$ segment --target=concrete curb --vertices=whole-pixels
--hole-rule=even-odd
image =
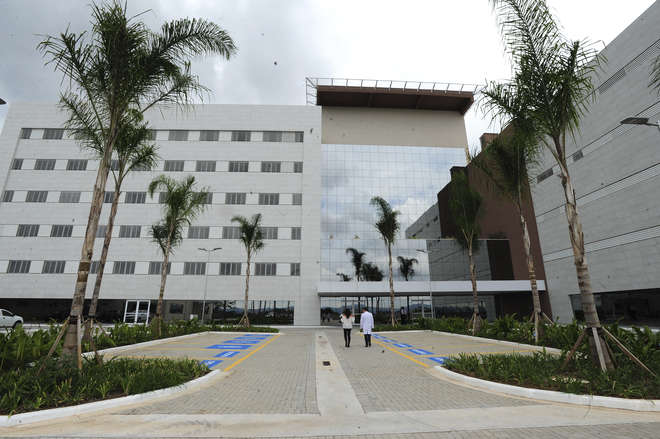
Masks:
[[[493,339],[484,337],[479,337],[461,334],[458,334],[433,330],[431,332],[443,335],[450,336],[467,339],[474,341],[478,341],[510,346],[520,348],[525,348],[539,350],[539,351],[544,349],[548,352],[554,354],[561,354],[561,349],[554,348],[542,346],[525,344],[514,342],[502,340]]]
[[[451,371],[442,366],[434,366],[434,369],[444,378],[484,390],[515,396],[544,401],[572,404],[577,405],[601,407],[636,411],[651,412],[660,412],[660,400],[628,399],[622,398],[588,395],[582,395],[538,389],[522,387],[485,380],[468,376]]]
[[[76,416],[95,411],[106,410],[132,404],[147,402],[198,388],[220,375],[228,375],[220,370],[215,370],[202,377],[193,380],[180,385],[139,394],[115,398],[72,406],[42,410],[38,411],[18,414],[10,416],[0,416],[0,427],[10,427],[71,416]]]

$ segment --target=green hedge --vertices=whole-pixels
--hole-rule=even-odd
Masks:
[[[133,359],[115,358],[100,365],[93,359],[84,359],[83,368],[80,372],[72,362],[59,362],[51,359],[41,374],[37,375],[38,368],[34,367],[0,372],[0,414],[7,415],[24,412],[79,404],[99,400],[141,393],[179,385],[208,373],[209,369],[193,360],[149,359],[137,360]]]

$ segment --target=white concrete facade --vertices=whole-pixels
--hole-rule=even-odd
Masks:
[[[152,179],[161,173],[176,178],[193,174],[201,187],[213,193],[212,203],[193,225],[209,227],[209,239],[185,239],[174,255],[165,293],[166,300],[202,301],[205,276],[183,274],[185,262],[206,262],[207,256],[197,248],[223,247],[212,254],[208,268],[208,300],[242,300],[244,293],[245,253],[237,239],[222,239],[222,227],[231,226],[231,216],[263,214],[263,227],[277,227],[278,239],[269,239],[254,261],[277,264],[277,276],[251,276],[250,299],[294,302],[296,325],[319,324],[319,301],[316,290],[319,275],[321,108],[312,106],[195,105],[187,111],[164,109],[147,114],[150,128],[157,130],[156,142],[160,159],[155,171],[133,172],[124,183],[101,293],[102,299],[158,299],[159,275],[148,275],[149,262],[163,259],[149,235],[150,225],[160,220],[161,210],[158,201],[147,198],[144,204],[125,204],[126,191],[144,192]],[[68,298],[72,296],[82,240],[87,220],[98,160],[65,134],[62,140],[43,140],[43,128],[61,128],[65,116],[53,104],[12,104],[0,140],[0,180],[5,197],[13,191],[11,202],[0,203],[0,289],[2,298]],[[241,276],[220,276],[220,262],[242,262]],[[135,261],[134,275],[112,274],[114,261]],[[49,260],[66,261],[64,273],[42,274],[43,262]],[[30,260],[29,274],[7,273],[10,260]],[[37,237],[17,237],[17,231],[20,224],[39,224]],[[121,225],[140,225],[140,238],[119,238]],[[184,160],[184,172],[163,172],[164,160]],[[245,193],[246,203],[242,205],[225,205],[225,193]],[[59,203],[61,191],[81,191],[79,203]],[[279,193],[279,205],[259,205],[259,193]],[[52,225],[72,225],[71,237],[51,237]],[[87,171],[66,170],[69,159],[89,159]],[[28,191],[49,191],[45,202],[25,202]],[[56,159],[54,170],[34,170],[36,159]],[[249,161],[249,172],[228,172],[230,161]],[[218,141],[200,141],[199,130],[220,130]],[[188,130],[188,141],[169,141],[169,130]],[[196,172],[196,161],[214,161],[216,172]],[[280,172],[260,172],[263,161],[281,162]],[[232,141],[232,131],[251,131],[251,141]],[[264,131],[283,132],[281,141],[262,141]],[[110,207],[106,203],[99,224],[106,224]],[[22,128],[33,128],[29,139],[20,139]],[[101,252],[102,239],[97,238],[94,256],[95,261]],[[11,170],[13,159],[22,159],[21,169]],[[300,275],[291,275],[291,263],[300,265]],[[91,274],[87,292],[90,298],[95,277]],[[293,228],[300,228],[301,239],[292,239]],[[302,205],[294,204],[294,194],[302,194]],[[106,190],[113,190],[113,184],[110,178]]]
[[[605,61],[595,77],[595,102],[590,103],[588,112],[582,119],[574,140],[567,139],[567,155],[569,159],[569,170],[573,180],[586,243],[587,257],[594,293],[660,289],[660,273],[657,269],[660,258],[660,134],[657,128],[646,126],[620,125],[620,121],[629,116],[648,117],[654,122],[660,119],[660,95],[649,86],[651,66],[660,53],[660,3],[656,2],[603,50]],[[532,187],[535,210],[553,313],[563,321],[569,321],[574,317],[569,297],[579,293],[564,208],[564,200],[558,170],[551,155],[546,151],[539,167],[539,181]]]

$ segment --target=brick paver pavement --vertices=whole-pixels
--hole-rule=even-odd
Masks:
[[[122,412],[126,414],[247,414],[275,413],[290,414],[319,413],[316,402],[314,333],[306,330],[286,330],[284,334],[233,369],[230,376],[204,389],[169,400],[139,407]]]
[[[355,331],[351,347],[344,349],[343,334],[340,329],[334,330],[325,330],[346,375],[352,386],[365,412],[382,411],[406,411],[509,406],[534,405],[540,403],[533,401],[506,397],[474,390],[438,379],[425,372],[423,367],[380,346],[373,339],[371,348],[365,348],[361,334]]]

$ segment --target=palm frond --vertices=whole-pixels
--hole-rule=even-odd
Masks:
[[[371,199],[370,204],[376,206],[379,215],[375,226],[385,241],[390,244],[395,242],[397,233],[400,229],[400,225],[398,218],[401,212],[393,210],[388,202],[381,197],[376,196]]]
[[[478,192],[470,187],[468,180],[464,172],[459,172],[452,173],[452,178],[450,184],[450,189],[449,206],[453,220],[458,230],[454,238],[465,248],[471,247],[476,250],[478,243],[478,236],[480,232],[479,220],[482,214],[482,197]]]

